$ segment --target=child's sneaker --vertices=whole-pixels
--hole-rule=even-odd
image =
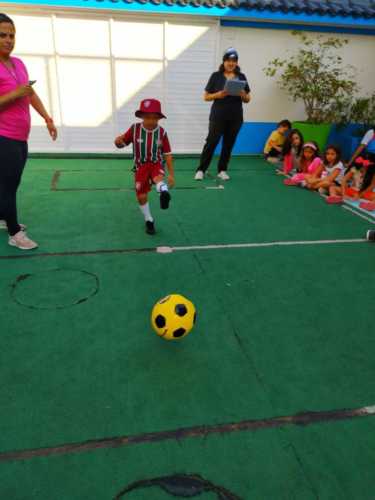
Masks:
[[[146,226],[146,230],[145,228],[147,234],[154,235],[155,233],[155,229],[154,222],[152,221],[146,221],[145,226]]]
[[[171,200],[171,197],[168,191],[162,191],[160,194],[160,205],[161,209],[168,209],[170,200]]]
[[[220,179],[225,181],[230,180],[230,176],[225,172],[227,171],[220,171],[217,176],[219,179],[220,177]]]
[[[22,250],[29,250],[34,249],[38,247],[37,243],[28,238],[25,232],[21,230],[13,236],[10,236],[8,242],[10,246],[13,246],[18,248]]]
[[[326,203],[331,204],[340,204],[344,201],[343,200],[341,196],[331,195],[333,196],[328,196],[326,199]]]
[[[195,175],[194,178],[194,180],[203,180],[204,176],[204,172],[202,170],[198,170]]]
[[[369,202],[365,201],[367,202],[361,202],[359,205],[359,207],[368,211],[375,211],[375,202]]]
[[[375,230],[368,230],[366,234],[366,239],[369,241],[375,241]]]

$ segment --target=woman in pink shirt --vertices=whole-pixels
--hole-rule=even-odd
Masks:
[[[30,105],[44,118],[49,133],[54,141],[57,137],[57,131],[52,119],[48,114],[38,96],[30,85],[27,69],[21,60],[11,56],[15,43],[15,27],[13,21],[4,14],[0,14],[0,220],[0,227],[8,229],[10,245],[25,250],[36,248],[38,244],[27,237],[24,226],[18,224],[16,198],[17,192],[27,157],[28,148],[27,143],[31,126]]]

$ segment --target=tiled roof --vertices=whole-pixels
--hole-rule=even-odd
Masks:
[[[197,6],[231,8],[235,9],[240,8],[252,10],[277,12],[303,14],[315,14],[337,16],[349,16],[367,18],[375,18],[375,0],[110,0],[114,3],[122,2],[127,3],[137,3],[146,4],[148,3],[156,5],[163,4],[173,6],[173,5],[188,6],[186,5]]]

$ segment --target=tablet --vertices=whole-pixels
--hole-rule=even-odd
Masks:
[[[247,83],[245,80],[234,79],[230,79],[226,81],[224,88],[224,90],[228,92],[228,94],[234,96],[238,96],[242,90],[244,90],[245,87]]]

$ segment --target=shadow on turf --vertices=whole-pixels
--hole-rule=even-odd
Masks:
[[[163,491],[175,497],[185,498],[198,496],[205,492],[211,492],[216,493],[218,500],[241,500],[241,498],[223,487],[218,486],[196,474],[191,475],[183,474],[176,474],[174,475],[161,477],[137,481],[127,486],[116,495],[114,500],[119,500],[131,491],[153,487],[158,487]]]

